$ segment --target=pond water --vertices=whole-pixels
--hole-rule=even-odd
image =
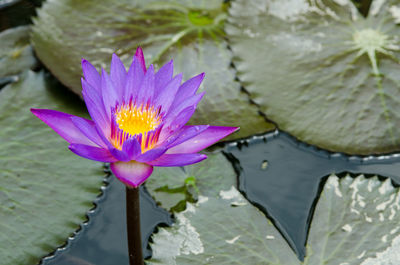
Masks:
[[[305,256],[305,244],[313,211],[325,181],[330,174],[344,175],[344,173],[385,176],[391,177],[394,183],[400,183],[400,155],[374,156],[364,157],[348,156],[344,154],[327,152],[300,142],[286,133],[276,131],[265,135],[226,146],[223,151],[234,167],[238,175],[238,187],[248,200],[262,210],[281,232],[301,260]],[[54,255],[47,257],[42,261],[42,265],[115,264],[128,264],[126,231],[125,222],[125,204],[120,202],[125,200],[124,186],[112,176],[106,179],[110,183],[104,190],[104,194],[96,200],[97,208],[88,215],[90,219],[76,235],[73,239],[70,239],[67,246],[56,251]],[[172,219],[169,213],[159,207],[143,187],[141,191],[142,227],[143,246],[146,258],[152,254],[147,244],[150,236],[158,224],[164,225],[172,224]]]

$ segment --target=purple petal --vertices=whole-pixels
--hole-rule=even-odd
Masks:
[[[63,138],[68,142],[71,143],[83,144],[87,145],[98,146],[93,142],[74,125],[71,119],[73,117],[77,117],[72,115],[65,113],[53,110],[43,109],[31,109],[31,112],[50,127]]]
[[[153,65],[150,65],[145,75],[141,84],[141,86],[138,93],[137,100],[138,102],[146,104],[146,103],[151,101],[153,97],[154,91],[155,80],[154,69]]]
[[[214,126],[210,126],[205,130],[201,133],[196,136],[191,138],[186,141],[171,148],[167,152],[168,154],[187,153],[195,153],[200,151],[208,147],[217,142],[223,138],[231,134],[239,129],[239,127],[232,127]]]
[[[170,120],[170,124],[166,124],[163,126],[165,126],[163,130],[161,131],[159,139],[159,142],[163,142],[166,140],[170,143],[171,143],[168,139],[173,134],[179,130],[181,128],[188,122],[195,111],[195,107],[191,106],[185,109],[174,118],[176,119]]]
[[[127,73],[125,68],[119,57],[115,54],[113,54],[112,57],[111,65],[110,70],[110,74],[111,80],[119,97],[120,100],[122,100],[122,96],[125,88],[126,82],[126,77]]]
[[[169,127],[172,131],[175,131],[179,129],[185,125],[190,119],[192,115],[193,115],[195,111],[195,107],[191,106],[185,109],[178,115],[175,118],[171,123]]]
[[[156,148],[149,150],[143,154],[137,157],[135,160],[141,162],[147,162],[152,161],[158,158],[162,155],[167,151],[167,148],[165,147],[160,147]]]
[[[116,91],[107,72],[103,69],[102,70],[101,86],[103,101],[104,105],[107,116],[107,117],[111,117],[111,109],[115,107],[117,102],[118,102],[118,96]]]
[[[141,153],[141,146],[139,142],[136,137],[134,137],[127,139],[123,144],[123,146],[122,151],[126,153],[128,156],[130,160],[136,160],[136,159]]]
[[[195,95],[198,89],[204,78],[205,74],[206,73],[202,73],[188,80],[181,85],[178,91],[179,91],[175,100],[174,104],[178,105],[180,104],[187,99]]]
[[[108,138],[99,132],[99,135],[104,143],[107,145],[107,148],[112,155],[113,156],[119,161],[129,161],[131,160],[128,153],[126,152],[131,149],[127,147],[125,148],[127,149],[122,148],[122,150],[120,150],[116,148],[111,144],[110,139],[111,138]],[[95,128],[98,129],[98,127]]]
[[[87,83],[82,77],[82,95],[86,104],[89,113],[92,119],[106,136],[109,136],[110,132],[109,127],[110,129],[110,122],[106,115],[102,98],[98,92],[93,89],[89,83]]]
[[[173,106],[171,106],[167,115],[165,119],[166,119],[166,123],[168,123],[175,119],[176,116],[185,109],[189,107],[193,107],[196,108],[198,103],[199,103],[203,96],[204,96],[205,92],[204,92],[197,94],[187,99],[179,105],[176,106],[174,103]]]
[[[155,90],[154,94],[157,95],[161,92],[166,85],[171,81],[173,74],[173,60],[172,60],[166,64],[159,69],[155,76]]]
[[[117,159],[113,157],[107,149],[81,144],[72,144],[68,147],[72,152],[82,157],[92,160],[103,162],[115,162],[118,160]]]
[[[174,100],[179,87],[182,80],[182,74],[179,74],[173,78],[166,86],[156,97],[154,103],[157,106],[161,106],[161,112],[168,113],[168,111],[171,105]]]
[[[128,71],[126,82],[123,101],[127,102],[132,98],[136,97],[139,91],[145,72],[142,67],[140,62],[139,62],[138,58],[134,57],[131,65]]]
[[[74,125],[89,139],[96,144],[101,147],[106,148],[107,146],[103,141],[99,135],[97,129],[96,131],[96,126],[94,122],[90,120],[84,118],[73,116],[71,119]]]
[[[108,147],[109,152],[119,161],[122,161],[127,162],[132,160],[127,152],[125,152],[129,149],[125,150],[120,150],[114,147]]]
[[[180,166],[184,166],[192,164],[197,163],[207,158],[207,156],[203,154],[164,154],[159,158],[153,161],[147,163],[156,166],[165,167]]]
[[[89,62],[86,60],[82,58],[81,63],[84,77],[90,85],[98,91],[100,91],[101,87],[101,79],[99,74],[95,67]]]
[[[126,185],[133,187],[137,187],[144,183],[151,174],[153,170],[153,166],[147,164],[134,161],[128,162],[119,162],[111,163],[110,167],[115,176]]]
[[[137,60],[139,63],[144,73],[146,73],[146,66],[143,53],[142,48],[139,46],[137,49],[135,54],[134,57],[138,59]]]
[[[210,126],[208,125],[197,125],[193,126],[183,126],[183,127],[179,133],[178,137],[170,144],[169,144],[168,148],[171,148],[188,140],[198,135],[208,128]]]

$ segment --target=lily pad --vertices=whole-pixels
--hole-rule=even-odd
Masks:
[[[102,164],[79,158],[68,150],[66,142],[30,113],[30,108],[47,107],[83,116],[85,115],[84,107],[75,105],[74,98],[67,94],[61,92],[41,73],[26,72],[19,81],[3,88],[0,92],[0,125],[1,129],[0,134],[0,246],[0,259],[2,264],[35,264],[39,262],[40,258],[52,251],[57,247],[65,243],[68,236],[72,234],[86,218],[85,214],[93,205],[93,201],[100,192],[103,177]]]
[[[400,260],[397,254],[400,246],[400,230],[397,225],[400,220],[399,189],[393,187],[389,179],[383,182],[376,177],[367,179],[362,175],[356,178],[348,176],[340,179],[333,174],[327,180],[316,207],[309,234],[307,246],[307,254],[304,262],[299,261],[294,253],[278,231],[257,208],[247,203],[231,204],[238,200],[244,200],[240,193],[230,191],[231,196],[227,196],[222,191],[220,198],[210,197],[194,205],[190,204],[185,212],[177,214],[177,222],[173,227],[160,229],[158,233],[153,236],[153,257],[148,263],[153,264],[273,264],[277,265],[356,264],[375,264],[379,265],[388,264],[397,264]],[[384,259],[378,260],[382,253],[388,255]],[[393,263],[384,263],[388,260]]]
[[[207,92],[191,121],[194,124],[214,124],[230,126],[240,126],[242,130],[231,137],[238,138],[261,133],[274,129],[274,125],[267,122],[263,116],[259,115],[257,106],[250,103],[247,94],[241,91],[240,84],[235,81],[234,70],[230,67],[232,55],[224,39],[223,27],[226,16],[226,5],[221,1],[192,1],[188,0],[163,2],[149,1],[106,0],[99,4],[90,0],[76,1],[60,1],[48,0],[40,10],[33,29],[32,43],[39,58],[59,80],[79,95],[81,90],[80,79],[81,74],[80,61],[82,57],[89,60],[98,68],[103,67],[108,68],[113,51],[121,57],[126,66],[130,63],[133,54],[138,44],[143,47],[147,61],[155,64],[159,67],[173,58],[175,63],[175,73],[183,72],[185,80],[202,72],[206,72],[206,77],[201,89]]]
[[[351,1],[261,0],[251,1],[239,0],[232,2],[226,30],[234,56],[234,62],[239,77],[253,100],[261,106],[261,110],[283,130],[306,142],[329,150],[355,154],[387,153],[399,150],[400,138],[400,76],[398,72],[400,59],[399,18],[399,8],[398,1],[374,1],[367,18],[361,16]]]
[[[33,50],[29,42],[30,26],[21,26],[19,27],[6,30],[0,33],[0,84],[4,79],[17,80],[17,75],[26,70],[31,69],[37,64],[37,62],[33,54]]]
[[[211,196],[216,197],[222,188],[236,185],[235,173],[230,162],[225,157],[221,152],[213,154],[208,154],[208,158],[200,163],[182,167],[156,167],[151,177],[146,182],[146,186],[150,193],[161,206],[172,211],[179,211],[184,210],[187,202],[194,202],[200,196]]]

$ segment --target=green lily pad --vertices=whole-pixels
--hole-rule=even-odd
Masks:
[[[163,207],[172,211],[180,211],[184,210],[186,206],[186,202],[194,202],[200,196],[217,196],[222,188],[236,185],[236,180],[235,173],[230,162],[225,157],[221,152],[213,154],[208,154],[208,158],[200,163],[195,164],[183,167],[156,167],[151,177],[146,182],[146,187],[157,202]]]
[[[68,150],[66,142],[30,112],[30,108],[49,108],[85,116],[84,106],[77,106],[70,94],[60,94],[59,90],[40,73],[26,72],[19,81],[5,87],[0,92],[0,157],[0,225],[1,229],[0,238],[0,256],[1,264],[9,265],[14,264],[37,264],[43,256],[49,253],[59,246],[65,243],[67,238],[73,233],[86,218],[85,213],[93,207],[93,201],[100,192],[103,176],[101,164],[78,157]]]
[[[356,178],[348,176],[341,179],[333,175],[328,178],[316,207],[310,229],[307,246],[307,254],[304,262],[299,261],[293,251],[275,227],[265,217],[258,209],[248,203],[243,203],[244,199],[240,193],[234,189],[220,192],[220,197],[208,197],[204,198],[196,204],[188,204],[186,211],[176,214],[177,222],[172,228],[161,228],[157,234],[153,235],[153,256],[148,264],[242,264],[313,265],[322,264],[331,265],[344,264],[351,265],[355,264],[372,265],[396,264],[400,262],[400,258],[397,254],[400,249],[400,230],[397,225],[400,220],[399,189],[392,186],[390,179],[382,182],[376,177],[367,179],[362,175]],[[386,255],[384,259],[378,258]],[[242,200],[240,204],[235,202]]]
[[[137,46],[143,47],[147,62],[155,64],[159,67],[173,58],[175,63],[175,73],[183,72],[185,80],[202,72],[206,72],[206,78],[201,88],[207,92],[191,121],[194,124],[210,124],[232,126],[240,126],[241,130],[228,139],[238,138],[265,132],[275,128],[273,124],[267,122],[258,112],[257,106],[251,104],[246,94],[241,91],[240,84],[235,81],[234,70],[230,67],[232,55],[224,39],[223,25],[226,17],[226,5],[219,1],[210,0],[204,1],[194,1],[186,0],[169,2],[108,0],[100,4],[89,0],[77,1],[64,0],[60,1],[48,0],[40,10],[33,29],[32,43],[39,58],[59,80],[79,95],[81,90],[80,79],[81,74],[80,61],[83,56],[96,66],[108,68],[113,51],[119,55],[127,67]]]
[[[301,140],[329,150],[355,154],[387,153],[399,150],[400,138],[400,83],[399,66],[400,34],[398,5],[394,6],[395,1],[374,1],[367,19],[359,15],[351,1],[261,0],[251,1],[239,0],[232,2],[226,30],[234,56],[234,62],[239,77],[253,100],[261,106],[261,110],[271,119],[276,122],[279,128],[292,134]]]
[[[33,50],[29,42],[30,26],[21,26],[19,27],[10,29],[4,31],[0,33],[0,79],[6,77],[17,75],[26,70],[34,67],[37,63],[37,62],[33,54]]]

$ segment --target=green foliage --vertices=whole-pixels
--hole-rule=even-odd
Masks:
[[[389,179],[383,182],[379,181],[377,177],[366,179],[363,175],[356,178],[348,176],[341,179],[333,175],[328,178],[318,202],[311,225],[307,245],[307,254],[304,262],[300,262],[285,240],[272,223],[266,220],[264,215],[255,207],[247,203],[240,193],[233,187],[229,190],[221,190],[219,196],[204,197],[196,204],[188,204],[186,211],[176,214],[177,222],[173,227],[160,229],[158,233],[153,236],[153,256],[148,264],[240,264],[313,265],[323,264],[330,265],[344,264],[353,265],[370,265],[397,264],[400,260],[398,253],[400,246],[400,237],[398,224],[400,220],[399,203],[400,196],[399,189],[393,187]]]
[[[101,164],[78,157],[68,150],[66,142],[30,112],[30,108],[46,107],[80,115],[85,115],[84,109],[59,91],[42,73],[26,72],[20,81],[7,86],[0,91],[0,164],[0,224],[1,228],[0,239],[0,256],[1,264],[35,264],[39,262],[40,258],[66,242],[68,235],[72,234],[85,219],[85,214],[93,205],[93,201],[99,193],[103,175]]]
[[[274,129],[274,125],[268,122],[258,114],[258,108],[249,102],[247,95],[241,91],[239,83],[235,81],[234,70],[230,67],[232,56],[225,41],[223,27],[226,17],[226,4],[215,0],[193,1],[187,0],[162,2],[144,1],[106,0],[101,4],[91,1],[48,0],[39,11],[33,30],[32,41],[38,56],[59,80],[79,95],[81,90],[80,78],[81,74],[80,61],[82,57],[94,63],[98,68],[103,67],[109,68],[112,52],[119,54],[127,67],[137,46],[142,46],[147,62],[154,63],[159,67],[174,58],[175,73],[184,72],[184,80],[206,71],[206,77],[200,91],[206,91],[206,95],[200,103],[196,112],[191,120],[191,124],[215,124],[229,126],[240,126],[241,130],[233,135],[229,139],[244,137]]]
[[[290,1],[266,0],[246,1],[240,0],[232,2],[226,30],[234,56],[234,63],[237,68],[239,79],[243,82],[251,97],[268,117],[276,122],[279,128],[290,133],[301,140],[329,150],[355,154],[387,153],[399,150],[400,138],[400,77],[398,73],[400,28],[392,6],[395,1],[375,1],[367,18],[360,16],[351,1],[316,1],[296,0]]]

